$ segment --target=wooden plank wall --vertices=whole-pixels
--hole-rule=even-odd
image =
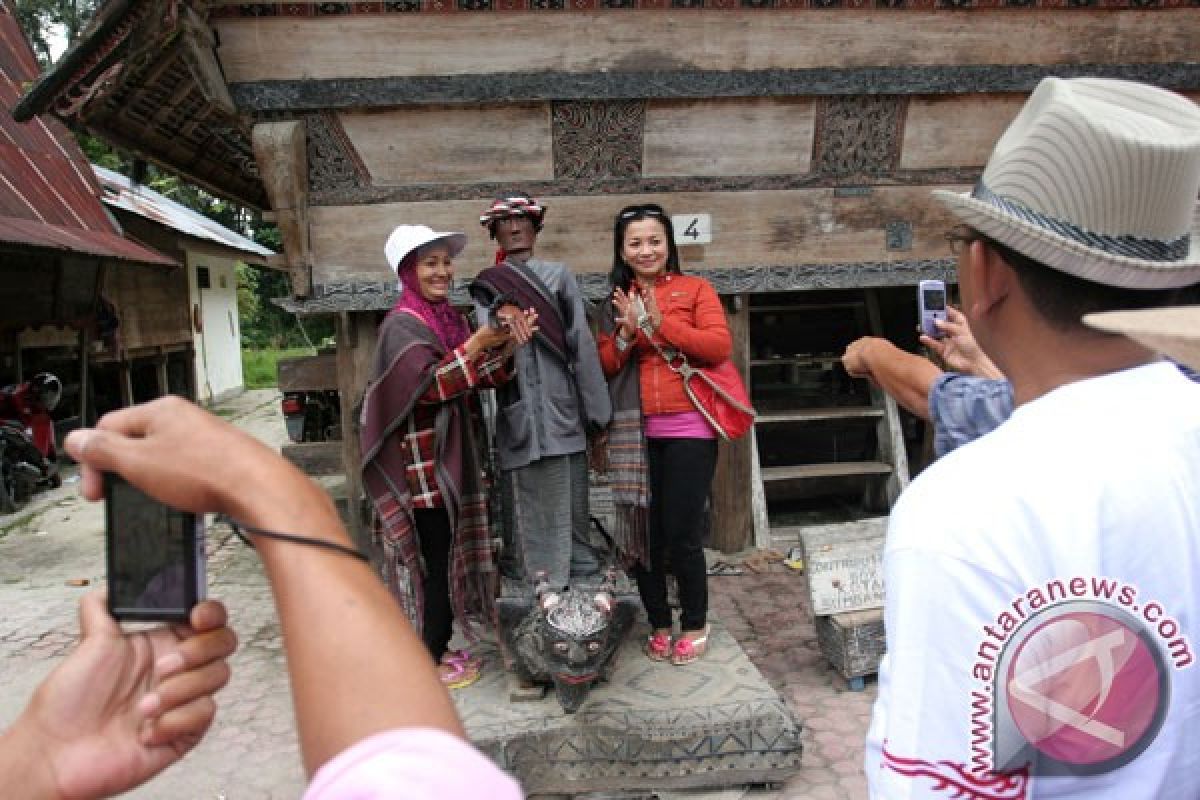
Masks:
[[[107,268],[102,290],[105,297],[116,306],[120,322],[119,335],[124,350],[134,351],[142,348],[189,344],[192,340],[187,278],[183,268],[164,268],[111,262]]]
[[[341,116],[341,124],[357,149],[374,182],[381,185],[417,183],[477,183],[484,174],[488,180],[519,182],[553,178],[549,107],[543,104],[469,108],[426,107],[418,111],[387,111],[348,113]]]
[[[665,194],[538,198],[548,206],[545,228],[538,241],[538,255],[547,260],[564,260],[577,272],[608,272],[611,266],[613,216],[624,204],[660,201],[671,214],[701,212],[713,215],[713,244],[688,248],[687,269],[803,263],[836,263],[861,260],[885,261],[894,258],[939,258],[948,255],[941,233],[952,224],[949,216],[931,199],[928,187],[883,187],[863,196],[837,196],[834,189]],[[423,223],[442,230],[463,230],[470,236],[467,249],[457,260],[459,275],[472,275],[493,262],[494,246],[476,220],[484,205],[480,200],[319,207],[311,209],[314,282],[395,280],[383,259],[383,244],[392,228],[399,223]],[[888,255],[882,222],[893,219],[916,221],[918,233],[910,251]]]
[[[1193,90],[1200,17],[1193,9],[1052,8],[1049,0],[1025,8],[903,9],[566,9],[553,13],[476,13],[451,0],[445,13],[374,13],[363,3],[334,16],[304,1],[279,16],[253,16],[261,1],[210,3],[220,43],[218,57],[240,110],[261,120],[304,118],[308,145],[309,235],[304,253],[288,251],[289,260],[311,270],[312,287],[334,286],[335,305],[355,285],[377,286],[395,281],[383,258],[383,243],[394,225],[413,222],[469,234],[468,248],[457,260],[459,277],[469,277],[493,261],[494,248],[476,219],[496,191],[527,187],[549,208],[537,255],[592,275],[610,270],[613,213],[629,203],[659,202],[672,214],[709,214],[713,241],[682,250],[687,270],[829,266],[857,276],[856,268],[903,263],[905,278],[952,263],[942,234],[954,221],[930,196],[930,188],[967,189],[977,179],[997,137],[1016,113],[1037,76],[1098,66],[1168,75],[1181,64]],[[350,418],[362,386],[375,323],[368,314],[339,314],[338,371],[345,427],[343,462],[357,466],[359,456]],[[741,443],[723,448],[715,502],[723,549],[746,544],[750,447]],[[745,311],[730,316],[741,353],[749,352]]]

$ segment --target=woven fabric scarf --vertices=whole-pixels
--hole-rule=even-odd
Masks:
[[[382,577],[419,632],[422,627],[424,608],[423,578],[425,571],[421,558],[401,442],[409,415],[433,379],[433,372],[445,353],[433,331],[412,314],[390,314],[381,326],[362,408],[360,439],[363,455],[362,478],[378,517],[383,554]],[[474,621],[496,622],[494,601],[497,579],[478,453],[467,397],[462,396],[440,405],[435,425],[437,477],[453,532],[449,569],[450,597],[454,615],[470,640],[477,639]]]
[[[615,516],[614,544],[625,567],[640,564],[648,567],[647,544],[648,507],[650,502],[646,458],[646,445],[640,397],[639,360],[635,354],[608,383],[614,413],[607,438],[610,486],[613,496]],[[613,336],[616,326],[611,306],[600,314],[600,331]]]

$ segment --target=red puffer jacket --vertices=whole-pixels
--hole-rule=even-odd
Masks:
[[[694,366],[711,366],[730,358],[732,343],[724,312],[717,294],[709,282],[700,277],[678,274],[667,274],[658,278],[654,290],[655,300],[664,318],[654,338],[661,343],[671,344],[684,353]],[[631,356],[638,357],[642,409],[645,414],[671,413],[696,410],[683,390],[682,379],[671,370],[643,333],[639,331],[637,340],[623,351],[617,349],[613,335],[600,334],[597,341],[602,366],[606,376],[614,376]]]

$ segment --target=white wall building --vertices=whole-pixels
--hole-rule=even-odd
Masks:
[[[267,268],[272,251],[196,212],[142,185],[134,186],[126,176],[98,166],[93,167],[103,187],[103,201],[115,213],[128,238],[142,240],[156,249],[176,256],[186,267],[188,275],[188,306],[191,310],[196,396],[198,402],[210,404],[240,393],[244,388],[241,354],[241,334],[237,303],[237,283],[236,266],[238,261]]]

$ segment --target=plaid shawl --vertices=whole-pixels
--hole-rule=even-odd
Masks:
[[[637,564],[649,566],[647,551],[647,534],[649,494],[645,439],[640,397],[639,358],[634,354],[608,382],[613,411],[612,421],[607,435],[609,481],[613,496],[615,516],[614,544],[625,567]],[[611,305],[600,314],[599,326],[602,333],[614,336],[616,322]]]
[[[400,441],[406,421],[421,395],[430,387],[435,367],[447,353],[431,330],[412,314],[390,314],[381,326],[363,403],[361,423],[362,477],[381,524],[384,580],[419,632],[422,625],[424,608],[422,564]],[[481,471],[467,395],[442,404],[435,421],[436,472],[453,534],[449,570],[450,598],[453,611],[468,637],[475,638],[472,620],[494,620],[494,601],[497,579],[488,524],[486,498],[480,481]]]

